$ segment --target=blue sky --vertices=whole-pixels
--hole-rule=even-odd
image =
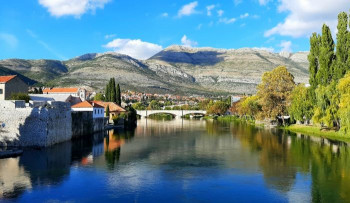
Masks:
[[[67,59],[87,53],[114,51],[130,55],[140,59],[145,59],[164,48],[173,44],[181,44],[187,46],[197,47],[234,48],[251,47],[267,49],[276,52],[283,51],[305,51],[309,49],[308,38],[313,31],[319,32],[323,22],[331,26],[335,38],[337,14],[341,11],[349,11],[350,7],[348,0],[218,0],[150,0],[146,1],[138,0],[29,0],[4,0],[0,6],[0,59],[14,58],[37,59]]]

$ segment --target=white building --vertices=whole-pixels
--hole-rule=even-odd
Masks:
[[[87,91],[85,89],[81,88],[46,88],[43,90],[43,94],[47,94],[62,95],[68,96],[70,95],[74,97],[80,97],[81,100],[84,101],[87,99]]]
[[[93,112],[93,118],[104,118],[105,114],[104,107],[92,102],[86,101],[73,105],[72,108],[71,106],[72,111],[77,112]]]

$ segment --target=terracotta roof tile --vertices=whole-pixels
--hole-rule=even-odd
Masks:
[[[108,105],[109,107],[109,111],[112,112],[126,112],[126,110],[121,107],[117,104],[113,102],[109,102],[97,101],[92,101],[92,102],[104,107],[106,109]]]
[[[12,75],[8,76],[0,76],[0,83],[6,83],[16,77],[16,75]]]
[[[104,108],[103,106],[96,104],[92,102],[87,101],[81,102],[76,104],[70,107],[73,108],[94,108],[92,107],[99,108]]]
[[[43,93],[76,93],[78,92],[78,88],[45,88],[43,91]]]

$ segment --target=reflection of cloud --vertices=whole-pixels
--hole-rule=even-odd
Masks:
[[[19,166],[19,158],[11,158],[9,159],[0,159],[0,198],[13,197],[15,197],[19,195],[23,192],[23,190],[32,188],[30,177],[22,166]]]

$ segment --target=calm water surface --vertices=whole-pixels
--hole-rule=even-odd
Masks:
[[[241,201],[248,202],[258,201],[269,202],[350,202],[350,148],[344,143],[338,143],[275,130],[266,130],[236,123],[221,123],[209,121],[189,120],[158,121],[145,119],[139,121],[138,127],[132,131],[112,131],[95,135],[90,139],[86,138],[40,150],[26,150],[20,158],[0,159],[0,202],[55,202],[59,201],[80,202],[104,202],[108,201],[129,202],[237,202]]]

